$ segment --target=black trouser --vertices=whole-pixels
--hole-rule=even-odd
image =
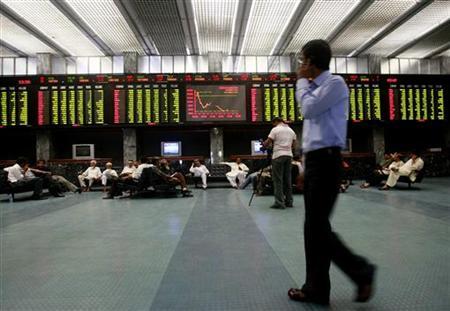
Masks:
[[[376,186],[380,184],[383,180],[384,178],[385,180],[387,175],[382,174],[379,170],[376,170],[372,172],[372,173],[366,180],[367,184],[368,183],[372,186]]]
[[[317,299],[329,300],[330,288],[329,269],[331,260],[357,284],[364,282],[364,278],[368,263],[365,259],[352,253],[332,230],[329,219],[338,194],[341,180],[342,159],[339,148],[325,148],[306,153],[305,170],[305,180],[304,189],[305,211],[304,235],[306,264],[306,281],[302,289],[306,294]]]
[[[44,182],[42,178],[34,177],[36,178],[27,179],[23,179],[19,181],[12,183],[11,184],[12,189],[14,192],[23,191],[33,191],[33,196],[36,197],[40,197],[42,193],[43,187],[43,182]]]

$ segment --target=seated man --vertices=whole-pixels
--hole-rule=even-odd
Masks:
[[[118,177],[118,176],[117,172],[113,169],[112,168],[113,166],[111,162],[107,162],[105,166],[106,168],[103,172],[101,178],[102,184],[105,188],[109,179],[110,180],[117,179]]]
[[[416,180],[417,174],[422,169],[424,165],[424,161],[420,158],[417,152],[411,152],[411,158],[407,162],[398,168],[391,168],[388,178],[385,185],[379,190],[388,190],[395,186],[400,176],[408,176],[412,183]]]
[[[391,170],[395,170],[400,168],[404,163],[400,158],[400,154],[396,152],[391,154],[385,154],[383,162],[373,171],[371,175],[367,177],[365,182],[359,186],[363,189],[372,186],[376,186],[380,185],[383,180],[388,176]]]
[[[242,184],[244,181],[249,169],[243,162],[242,164],[240,157],[236,158],[236,162],[222,162],[219,164],[225,164],[231,167],[231,171],[225,174],[232,187],[236,189],[238,188],[238,184]]]
[[[166,159],[160,159],[156,156],[153,160],[154,167],[153,169],[153,173],[159,176],[161,180],[167,183],[174,185],[180,185],[183,196],[190,196],[189,193],[184,175],[179,172],[175,172],[170,166]]]
[[[130,160],[129,159],[127,166],[125,166],[119,176],[120,179],[128,179],[132,178],[133,173],[135,172],[137,168],[134,164],[134,161]]]
[[[375,186],[379,185],[382,181],[384,177],[389,175],[389,168],[390,164],[394,161],[394,157],[398,154],[396,153],[391,153],[393,154],[385,153],[383,162],[377,165],[376,169],[367,177],[364,183],[360,185],[360,188],[367,188],[371,186]]]
[[[271,165],[268,166],[263,168],[262,171],[260,170],[254,172],[248,175],[247,176],[245,180],[239,185],[239,189],[243,190],[244,189],[250,184],[252,184],[253,188],[253,190],[257,190],[257,182],[260,175],[260,173],[262,178],[266,172],[266,174],[271,171]]]
[[[200,159],[194,159],[190,169],[189,168],[190,173],[192,173],[194,177],[200,177],[202,181],[202,188],[205,189],[207,188],[207,177],[210,173],[206,166],[202,164],[199,160]]]
[[[101,170],[96,165],[96,161],[91,159],[90,163],[90,167],[85,170],[82,174],[78,176],[78,178],[81,188],[82,186],[83,191],[90,191],[90,189],[93,183],[100,180],[102,176]],[[84,180],[88,180],[88,185],[87,187]]]
[[[31,198],[35,200],[39,200],[46,199],[42,197],[43,183],[43,179],[38,177],[25,176],[25,172],[28,171],[29,164],[27,158],[19,157],[14,165],[3,169],[8,173],[8,181],[10,184],[13,191],[29,190],[33,190],[33,194]]]
[[[45,160],[38,160],[34,169],[31,169],[32,172],[39,177],[44,177],[41,175],[48,174],[52,180],[62,186],[63,189],[66,189],[72,192],[77,193],[75,192],[81,193],[81,189],[72,183],[62,176],[58,175],[54,175],[51,171],[46,165],[46,164]]]

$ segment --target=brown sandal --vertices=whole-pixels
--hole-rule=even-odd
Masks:
[[[305,294],[301,289],[296,288],[292,288],[288,290],[288,295],[291,300],[302,302],[309,302],[324,305],[329,305],[329,301],[328,300],[324,300],[314,299],[307,296]]]

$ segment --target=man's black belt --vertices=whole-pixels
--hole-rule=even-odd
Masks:
[[[323,148],[311,151],[306,153],[305,156],[306,159],[317,158],[323,157],[326,156],[340,156],[341,150],[341,148],[339,147],[325,147],[327,148]]]

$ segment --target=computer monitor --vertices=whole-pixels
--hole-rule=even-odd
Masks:
[[[75,159],[91,159],[95,158],[95,155],[94,150],[95,152],[94,144],[73,144],[72,147],[72,158]]]
[[[259,140],[252,140],[251,143],[251,155],[262,155],[266,152],[261,150],[262,144]]]
[[[175,141],[171,142],[161,142],[161,156],[165,157],[176,156],[181,156],[182,154],[181,141]]]

